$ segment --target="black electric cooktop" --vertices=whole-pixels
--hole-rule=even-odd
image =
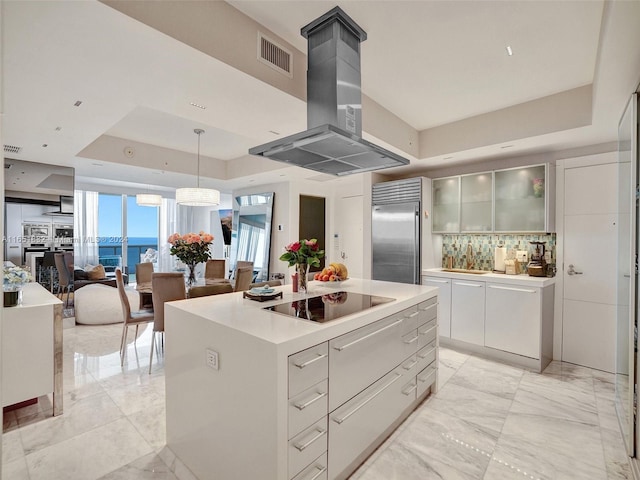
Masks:
[[[392,298],[349,292],[339,291],[319,296],[274,305],[263,308],[287,316],[322,323],[337,319],[344,316],[360,312],[381,304],[396,300]]]

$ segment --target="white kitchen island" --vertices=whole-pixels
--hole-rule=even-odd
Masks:
[[[262,302],[244,299],[241,293],[212,296],[168,303],[165,307],[166,345],[165,349],[167,446],[198,479],[258,479],[265,480],[346,478],[401,422],[435,388],[437,372],[437,288],[357,279],[350,279],[338,289],[313,281],[307,296],[291,292],[290,285],[275,288],[283,293],[283,298]],[[369,305],[359,294],[374,295],[374,307],[323,323],[300,319],[263,309],[269,306],[286,303],[294,312],[306,305],[305,298],[343,291],[350,296],[345,305],[354,300]],[[340,301],[333,295],[319,300],[328,315],[335,311]],[[376,297],[388,297],[394,300],[380,304]]]

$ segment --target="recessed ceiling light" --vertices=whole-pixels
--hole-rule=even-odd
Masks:
[[[505,146],[501,146],[501,149],[504,149],[511,148],[515,145],[507,145]]]
[[[62,127],[60,126],[56,126],[55,129],[55,131],[61,131],[62,129]]]
[[[511,55],[512,57],[513,53],[511,46],[507,45],[506,48],[507,53],[510,57]]]
[[[42,144],[42,147],[46,148],[47,146],[48,148],[48,144]]]
[[[74,106],[79,107],[82,103],[83,102],[79,100],[75,102],[74,105]]]
[[[190,102],[190,106],[191,105],[198,108],[202,109],[206,109],[208,107],[192,102]]]

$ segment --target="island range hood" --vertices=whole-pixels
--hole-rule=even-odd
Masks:
[[[360,44],[368,36],[340,7],[336,7],[301,29],[301,33],[308,41],[307,102],[307,124],[308,130],[252,148],[249,153],[324,173],[341,176],[410,164],[408,160],[361,138],[362,132],[360,50]]]

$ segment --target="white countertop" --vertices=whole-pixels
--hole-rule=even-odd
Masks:
[[[166,304],[166,315],[189,313],[223,326],[239,331],[273,344],[280,344],[300,340],[304,337],[306,341],[318,343],[360,327],[438,295],[438,289],[434,287],[350,278],[341,284],[340,288],[329,287],[318,281],[309,282],[310,293],[306,295],[291,292],[291,285],[275,287],[276,291],[283,291],[283,298],[262,302],[242,298],[242,292],[196,298],[173,302]],[[353,292],[394,298],[395,301],[375,306],[359,313],[349,315],[324,323],[318,323],[286,316],[263,309],[268,306],[336,292],[339,291]]]
[[[22,303],[14,307],[2,307],[14,310],[14,309],[34,307],[39,306],[54,305],[64,303],[60,299],[51,293],[48,290],[38,283],[34,282],[30,282],[23,287],[22,292]]]
[[[543,287],[555,284],[555,277],[534,277],[526,275],[511,275],[489,272],[481,274],[474,274],[451,272],[443,271],[442,268],[423,269],[421,274],[434,277],[450,278],[479,281],[491,282],[534,287]]]

